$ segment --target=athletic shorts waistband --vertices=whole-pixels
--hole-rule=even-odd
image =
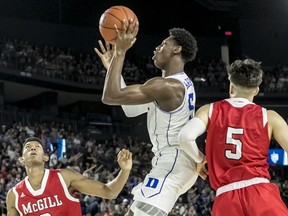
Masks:
[[[268,179],[260,177],[256,177],[254,178],[231,183],[218,188],[216,192],[216,196],[218,196],[223,193],[234,190],[246,187],[257,184],[262,183],[270,183],[270,181]]]

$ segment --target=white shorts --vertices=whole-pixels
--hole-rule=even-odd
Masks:
[[[152,159],[152,169],[149,174],[147,174],[143,182],[139,184],[133,188],[132,193],[135,197],[132,199],[142,202],[147,203],[156,207],[164,211],[168,214],[172,209],[179,196],[184,193],[191,188],[198,178],[198,174],[196,170],[196,164],[194,160],[183,151],[176,148],[172,148],[161,152],[161,154],[156,156]]]

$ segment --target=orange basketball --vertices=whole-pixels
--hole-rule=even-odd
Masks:
[[[135,13],[129,8],[125,6],[117,5],[118,6],[113,6],[109,8],[101,15],[99,23],[99,28],[101,36],[103,37],[105,41],[110,43],[113,44],[117,38],[117,33],[114,26],[115,24],[120,31],[122,28],[122,20],[125,19],[126,27],[128,27],[128,21],[129,19],[133,19],[134,23],[135,22],[139,21]]]

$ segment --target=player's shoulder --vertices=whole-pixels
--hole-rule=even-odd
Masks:
[[[275,116],[280,115],[274,110],[267,110],[267,115],[271,116]]]
[[[274,110],[268,110],[266,111],[267,115],[268,121],[271,122],[275,120],[283,118],[278,114],[279,113]]]
[[[184,89],[184,86],[180,80],[175,79],[171,78],[156,77],[149,79],[143,86],[144,88],[151,89],[152,87],[153,91],[153,94],[157,93],[157,92],[162,94],[163,96],[163,93],[167,93],[167,95],[170,95],[179,91],[179,89]]]
[[[72,172],[72,169],[68,168],[60,168],[62,169],[58,169],[58,171],[60,174],[64,174]]]
[[[73,178],[77,176],[78,178],[78,176],[82,176],[81,173],[80,173],[76,171],[71,168],[61,168],[63,169],[59,169],[59,172],[64,179],[71,178]]]
[[[15,186],[11,188],[10,188],[7,193],[6,198],[7,201],[11,200],[15,200],[15,193],[14,192]]]
[[[282,122],[283,118],[279,115],[279,113],[273,110],[267,110],[267,114],[268,122],[271,123],[275,121],[279,121],[280,119]]]
[[[11,188],[10,188],[7,193],[7,195],[10,195],[11,193],[14,194],[13,190],[14,190],[16,186],[15,186]]]

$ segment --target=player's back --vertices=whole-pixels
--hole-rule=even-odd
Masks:
[[[195,110],[195,104],[196,98],[195,91],[193,83],[189,77],[183,72],[180,72],[165,78],[171,78],[179,80],[185,87],[185,95],[182,104],[176,109],[172,111],[168,112],[164,111],[160,109],[156,102],[150,103],[147,115],[147,126],[150,138],[153,145],[152,151],[155,153],[164,149],[166,149],[172,146],[175,147],[179,147],[178,136],[180,129],[194,116]]]
[[[244,180],[252,179],[256,177],[262,177],[270,180],[270,175],[268,171],[268,167],[267,158],[270,141],[268,133],[267,114],[265,109],[242,98],[232,98],[212,103],[210,106],[209,119],[206,143],[206,155],[208,163],[209,177],[212,188],[216,190],[220,187],[229,183]]]

